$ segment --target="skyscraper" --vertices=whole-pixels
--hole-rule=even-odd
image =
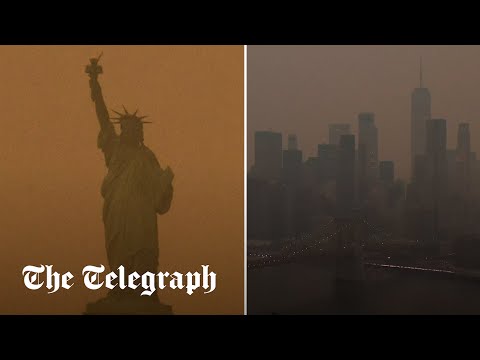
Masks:
[[[447,140],[446,119],[430,119],[426,121],[426,155],[427,179],[432,185],[432,183],[440,185],[439,190],[442,190],[442,187],[446,185],[448,175],[447,160],[447,153],[446,142]]]
[[[282,135],[279,133],[268,131],[257,131],[255,134],[255,161],[253,171],[254,177],[266,180],[279,180],[281,175],[282,163]]]
[[[469,187],[471,157],[470,136],[469,127],[469,123],[460,123],[458,128],[457,141],[456,155],[457,169],[457,183],[462,190],[463,188],[464,195],[467,195]]]
[[[467,123],[460,123],[458,128],[457,141],[457,152],[458,160],[463,161],[464,161],[469,158],[468,157],[470,152],[470,139],[469,124]]]
[[[370,113],[360,113],[358,117],[359,139],[358,137],[359,155],[360,167],[365,167],[359,171],[365,174],[368,180],[372,180],[378,178],[378,131],[375,125],[374,117],[374,113]]]
[[[469,204],[471,196],[470,190],[471,184],[471,169],[473,161],[473,156],[470,145],[470,138],[469,123],[460,123],[458,128],[456,156],[456,182],[458,194],[461,194],[463,202],[463,219],[468,222],[469,214]]]
[[[336,192],[337,209],[340,216],[348,216],[351,212],[354,204],[355,194],[355,135],[342,135],[340,138],[338,153],[337,169]]]
[[[446,188],[448,174],[446,141],[447,137],[446,124],[446,119],[430,119],[426,121],[426,156],[427,178],[427,182],[430,186],[430,194],[431,204],[433,211],[433,218],[431,244],[435,247],[439,247],[439,213],[440,201],[446,192]]]
[[[293,134],[288,134],[288,148],[283,151],[283,170],[282,178],[283,182],[286,186],[284,190],[285,192],[285,207],[286,212],[284,220],[285,230],[289,236],[295,235],[301,232],[303,221],[305,217],[303,213],[303,204],[299,192],[299,185],[303,183],[303,175],[304,171],[302,151],[298,149],[297,137]]]
[[[290,150],[297,150],[298,146],[297,140],[297,136],[294,134],[289,134],[288,137],[288,145],[287,149]]]
[[[357,192],[359,204],[363,205],[366,199],[367,199],[371,184],[378,178],[378,132],[375,123],[374,113],[367,112],[358,114],[358,131],[359,135],[358,140],[358,164],[357,168],[358,176],[358,192]]]
[[[454,191],[458,190],[456,188],[458,184],[457,179],[457,149],[447,149],[447,155],[446,153],[447,161],[447,182],[449,187],[449,191]]]
[[[392,161],[381,161],[379,164],[379,176],[381,181],[386,185],[392,185],[394,181],[394,162]]]
[[[420,86],[413,91],[411,97],[411,161],[412,177],[414,177],[415,161],[416,157],[420,155],[424,155],[426,151],[426,121],[431,118],[431,99],[429,89],[423,87],[423,75],[422,62],[420,58]]]
[[[350,133],[350,124],[347,124],[337,123],[335,124],[329,124],[329,144],[338,146],[339,144],[341,134],[342,135],[349,135]]]
[[[320,181],[327,181],[336,179],[337,157],[338,157],[337,150],[337,145],[329,144],[319,144],[317,150],[317,158],[318,168],[319,174],[318,174]]]
[[[285,183],[290,184],[294,184],[298,183],[301,178],[302,172],[302,151],[297,149],[297,139],[296,135],[290,134],[288,137],[288,149],[283,151],[283,179]]]

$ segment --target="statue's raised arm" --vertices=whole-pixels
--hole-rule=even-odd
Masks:
[[[98,63],[101,55],[97,58],[90,58],[90,64],[86,66],[85,72],[89,75],[90,79],[91,98],[95,105],[96,112],[100,127],[100,131],[97,140],[97,146],[104,152],[106,165],[109,166],[110,161],[115,149],[115,145],[118,141],[118,137],[115,131],[113,124],[110,120],[110,117],[103,97],[102,90],[98,81],[98,75],[103,73],[103,69]]]
[[[102,90],[100,85],[98,81],[98,75],[103,73],[103,69],[98,63],[102,55],[102,54],[97,58],[90,58],[90,64],[86,66],[85,72],[89,75],[90,79],[91,99],[95,104],[97,116],[99,122],[102,129],[112,126],[110,120],[109,114],[103,98]]]

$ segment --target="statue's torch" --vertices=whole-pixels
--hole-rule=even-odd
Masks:
[[[90,58],[90,64],[86,66],[85,71],[92,79],[97,79],[98,75],[103,73],[103,69],[102,66],[98,65],[98,63],[103,55],[103,51],[97,58]]]

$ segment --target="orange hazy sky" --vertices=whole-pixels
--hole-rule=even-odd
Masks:
[[[130,110],[140,109],[139,114],[146,114],[153,123],[145,126],[145,144],[154,151],[162,167],[170,165],[174,172],[174,198],[169,213],[158,217],[160,240],[160,270],[195,271],[203,264],[209,264],[217,274],[217,289],[207,296],[198,292],[191,296],[173,290],[162,293],[162,301],[172,305],[174,313],[243,313],[243,46],[0,46],[0,100],[3,122],[0,138],[0,239],[0,283],[3,288],[0,304],[0,313],[82,313],[87,302],[99,299],[105,292],[85,289],[80,273],[84,265],[107,264],[104,246],[100,186],[106,171],[102,154],[96,145],[98,125],[84,68],[89,58],[105,52],[101,62],[105,72],[100,78],[107,106],[119,110],[123,104]],[[44,290],[30,291],[24,287],[21,271],[24,265],[53,264],[57,271],[75,273],[75,284],[72,288],[49,295]]]

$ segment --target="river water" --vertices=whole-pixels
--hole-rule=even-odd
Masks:
[[[277,266],[249,270],[247,282],[248,290],[248,314],[255,314],[480,314],[480,281],[435,273],[374,269],[367,270],[366,281],[357,282],[336,281],[333,273],[324,267],[309,263],[293,263]]]

